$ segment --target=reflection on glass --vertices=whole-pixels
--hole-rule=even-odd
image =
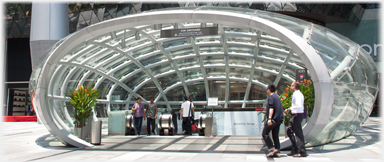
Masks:
[[[245,82],[240,82],[236,81],[234,82],[230,82],[229,91],[229,96],[228,100],[244,100],[245,93],[246,91],[247,83]],[[241,107],[241,103],[240,106],[236,105],[238,106],[230,105],[233,107]]]
[[[193,101],[206,101],[206,92],[205,85],[204,81],[200,81],[198,82],[188,83],[187,85],[191,98],[192,96]]]
[[[183,97],[186,95],[184,91],[184,87],[182,86],[178,86],[176,87],[175,87],[169,91],[165,93],[166,97],[167,97],[168,101],[184,101]]]
[[[210,97],[218,97],[219,102],[221,100],[225,100],[225,94],[226,82],[225,80],[221,81],[209,80],[208,82],[210,90],[209,93],[210,91]]]
[[[248,100],[265,100],[267,98],[266,89],[265,87],[261,87],[260,85],[255,84],[251,84],[251,86],[249,94]]]

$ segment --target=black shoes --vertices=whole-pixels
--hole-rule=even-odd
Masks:
[[[299,152],[301,153],[297,152],[299,151],[293,150],[291,152],[287,154],[287,156],[300,157],[307,157],[308,155],[308,154],[304,152]],[[295,155],[296,154],[298,155]]]
[[[293,156],[293,155],[298,153],[298,151],[294,150],[291,151],[291,152],[286,155],[289,156]]]

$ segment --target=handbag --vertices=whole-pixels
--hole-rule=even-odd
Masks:
[[[191,124],[192,125],[196,124],[195,123],[194,117],[189,115],[191,114],[191,102],[190,104],[189,113],[188,117]]]

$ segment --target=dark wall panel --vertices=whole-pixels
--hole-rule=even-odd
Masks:
[[[8,38],[7,43],[6,67],[6,82],[19,81],[28,81],[32,71],[31,62],[30,51],[29,38]]]

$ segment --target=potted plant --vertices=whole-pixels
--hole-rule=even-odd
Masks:
[[[83,128],[86,124],[88,119],[91,117],[93,109],[97,102],[96,100],[99,96],[102,91],[103,90],[100,90],[94,89],[94,84],[86,86],[79,86],[70,90],[70,95],[66,94],[67,97],[69,97],[71,106],[73,106],[74,110],[74,120],[73,124],[75,125],[75,135],[82,139],[85,139],[85,135],[86,133]]]

